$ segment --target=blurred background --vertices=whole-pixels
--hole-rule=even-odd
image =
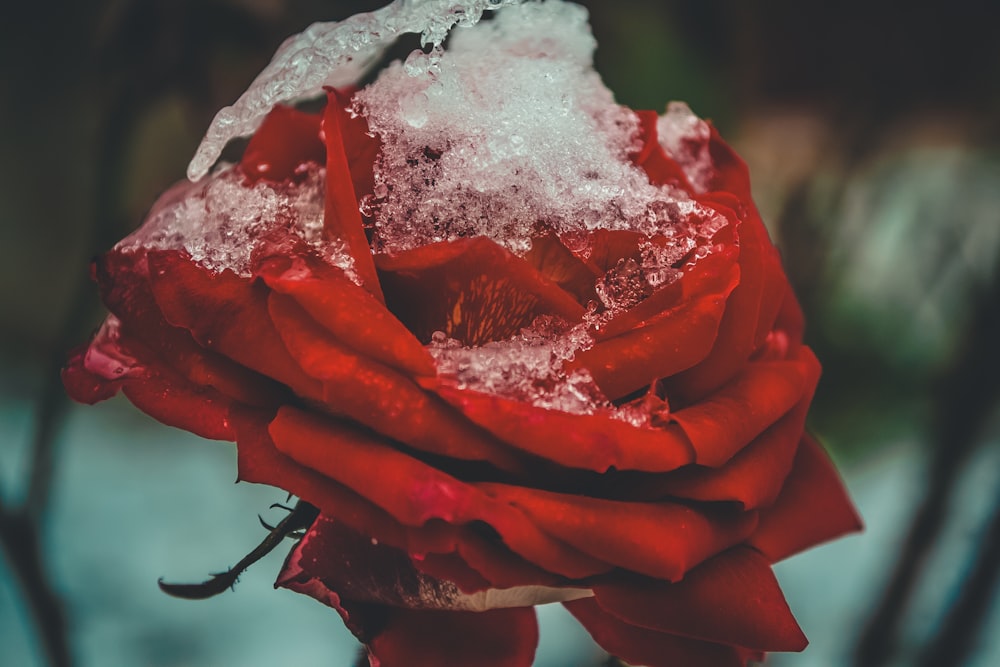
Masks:
[[[798,556],[775,569],[812,645],[802,654],[772,656],[769,663],[786,667],[1000,665],[1000,409],[1000,46],[995,35],[1000,6],[968,0],[900,5],[886,0],[829,3],[618,0],[587,3],[598,42],[597,67],[624,105],[661,110],[675,98],[714,121],[750,164],[756,198],[807,312],[809,341],[826,367],[810,423],[839,464],[868,526],[866,532]],[[68,404],[57,378],[67,350],[86,339],[103,314],[87,272],[88,260],[137,226],[156,195],[179,177],[215,111],[241,93],[284,38],[317,20],[337,20],[384,3],[325,0],[60,0],[5,6],[0,37],[0,328],[0,662],[10,666],[157,667],[294,664],[351,666],[358,650],[338,617],[309,598],[270,588],[283,554],[275,553],[248,571],[233,592],[200,603],[177,600],[158,592],[156,580],[197,581],[230,567],[265,536],[256,514],[273,523],[283,515],[269,504],[285,500],[279,490],[227,483],[235,477],[234,449],[161,426],[118,399],[87,409]],[[597,667],[605,659],[571,619],[545,607],[538,667]]]

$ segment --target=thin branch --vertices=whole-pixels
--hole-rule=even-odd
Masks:
[[[950,610],[938,634],[922,652],[920,667],[936,667],[947,664],[960,665],[970,656],[976,639],[981,632],[1000,579],[1000,494],[995,501],[994,513],[981,549],[958,598]]]
[[[855,657],[856,667],[877,667],[886,663],[896,649],[902,616],[914,592],[930,553],[946,521],[951,497],[960,472],[979,442],[981,433],[1000,395],[1000,348],[996,344],[1000,331],[1000,310],[995,307],[1000,301],[1000,272],[996,272],[992,283],[982,290],[974,302],[974,317],[960,355],[950,370],[938,384],[939,391],[935,404],[938,408],[932,439],[935,448],[928,491],[915,518],[890,583],[859,642]]]
[[[40,643],[49,664],[55,667],[69,667],[71,660],[66,630],[66,622],[60,599],[53,591],[44,570],[39,537],[35,520],[22,511],[13,511],[0,502],[0,545],[6,554],[14,574],[26,599],[39,636]]]
[[[194,600],[207,599],[234,587],[240,575],[248,568],[275,549],[289,534],[309,527],[318,515],[318,510],[310,504],[300,501],[290,513],[272,529],[261,543],[227,572],[214,574],[206,581],[194,584],[172,584],[159,580],[158,585],[163,592],[175,597]]]

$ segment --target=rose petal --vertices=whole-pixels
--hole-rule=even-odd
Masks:
[[[819,444],[807,435],[799,446],[792,470],[779,497],[772,507],[762,512],[760,525],[748,543],[759,550],[772,562],[776,562],[810,547],[842,535],[860,530],[862,526],[861,520],[850,500],[835,468]]]
[[[251,138],[240,161],[239,168],[246,176],[250,184],[262,179],[279,182],[294,178],[299,167],[305,163],[324,164],[326,151],[320,136],[320,116],[299,111],[291,107],[277,104],[267,115],[259,128]]]
[[[674,160],[667,156],[658,139],[658,125],[659,115],[654,111],[636,111],[636,115],[640,121],[642,148],[633,158],[634,163],[643,168],[653,185],[672,185],[693,194],[693,189],[683,170]]]
[[[573,547],[596,558],[645,575],[671,581],[679,581],[688,570],[707,558],[742,541],[753,532],[758,520],[754,512],[745,513],[722,508],[700,510],[670,502],[647,503],[614,501],[493,483],[479,483],[479,487],[495,498],[524,510],[544,531]]]
[[[765,255],[771,246],[762,223],[754,210],[739,224],[739,284],[728,297],[711,352],[695,366],[667,381],[667,394],[688,403],[701,399],[733,377],[750,356],[754,348],[757,321],[760,314],[764,285]],[[704,200],[713,200],[712,205],[718,209],[724,208],[713,195],[707,195]]]
[[[787,413],[806,393],[810,394],[819,374],[819,365],[811,351],[805,348],[801,360],[751,362],[731,381],[701,402],[673,413],[670,419],[679,424],[689,438],[695,450],[697,463],[712,467],[721,466],[768,427]]]
[[[434,331],[441,331],[469,346],[509,337],[528,325],[539,315],[557,315],[571,322],[579,321],[585,310],[573,296],[545,277],[526,261],[513,255],[485,237],[475,237],[446,243],[438,243],[391,255],[382,255],[376,258],[386,295],[388,308],[422,341],[429,341]]]
[[[594,586],[595,599],[602,609],[628,624],[699,640],[728,644],[761,651],[802,651],[808,643],[791,613],[767,560],[760,553],[745,547],[736,547],[711,558],[689,572],[681,582],[671,584],[642,578]]]
[[[463,460],[487,461],[504,470],[521,471],[525,465],[512,451],[458,415],[441,401],[425,393],[410,379],[338,344],[292,298],[272,293],[269,298],[269,313],[288,352],[306,374],[323,381],[325,402],[332,411],[349,417],[389,437],[422,451]]]
[[[61,379],[68,394],[73,400],[90,405],[111,398],[121,390],[122,379],[110,380],[87,369],[85,359],[90,348],[90,343],[76,347],[71,353],[66,365],[61,371]]]
[[[679,428],[653,429],[638,428],[605,414],[579,415],[536,407],[522,402],[436,383],[424,383],[471,420],[513,446],[563,466],[604,472],[610,469],[661,472],[673,470],[694,460],[694,452],[688,439]]]
[[[595,290],[595,281],[598,275],[568,249],[553,233],[532,239],[531,249],[525,254],[524,259],[537,269],[544,277],[558,285],[576,299],[579,304],[586,306],[589,302],[598,300]]]
[[[434,374],[434,360],[416,337],[375,298],[369,292],[353,283],[338,269],[307,255],[296,258],[290,257],[283,250],[281,255],[259,254],[255,272],[274,291],[291,296],[318,322],[326,328],[336,339],[366,356],[414,375],[430,376]]]
[[[322,400],[322,383],[306,375],[285,350],[281,340],[268,315],[266,287],[226,271],[216,274],[197,265],[182,253],[175,251],[149,251],[148,256],[150,281],[156,302],[165,319],[172,325],[186,329],[202,347],[215,351],[290,388],[300,397]]]
[[[187,330],[173,326],[165,319],[154,297],[150,280],[146,252],[125,253],[111,251],[98,259],[94,264],[95,276],[102,290],[102,297],[109,308],[119,318],[121,331],[134,340],[140,341],[163,363],[195,384],[213,387],[225,395],[245,404],[259,406],[273,406],[287,399],[290,392],[278,383],[198,344]]]
[[[383,629],[368,642],[370,652],[377,661],[379,667],[528,667],[532,665],[538,640],[538,628],[533,606],[479,612],[417,611],[395,608],[386,610]]]
[[[380,301],[384,299],[367,237],[365,233],[351,176],[351,167],[347,156],[340,121],[344,112],[342,103],[335,92],[330,88],[322,118],[322,133],[326,147],[326,181],[324,223],[324,234],[329,238],[339,239],[346,243],[354,260],[354,269],[366,289]]]
[[[713,350],[716,334],[727,310],[726,301],[739,280],[737,267],[731,266],[716,280],[717,289],[708,289],[683,301],[660,316],[651,324],[596,343],[590,348],[577,353],[574,359],[566,364],[568,371],[583,367],[589,370],[595,381],[608,398],[614,400],[649,385],[658,379],[674,375],[696,364]]]
[[[653,667],[745,667],[750,653],[739,648],[685,638],[627,624],[601,609],[594,599],[582,599],[563,604],[587,630],[598,644],[607,651],[631,664]]]
[[[522,512],[512,506],[492,500],[474,486],[463,482],[404,454],[360,431],[290,407],[283,407],[268,428],[277,449],[301,465],[340,483],[368,499],[405,525],[420,527],[435,518],[455,525],[481,521],[493,527],[510,549],[546,570],[572,578],[580,578],[607,571],[611,566],[545,534]],[[331,508],[330,513],[336,515],[336,508]]]

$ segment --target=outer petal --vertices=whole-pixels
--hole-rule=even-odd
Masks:
[[[628,624],[601,609],[597,602],[591,598],[565,603],[565,606],[588,631],[599,645],[613,655],[620,657],[630,664],[652,667],[745,667],[751,653],[735,647],[689,639]]]
[[[814,545],[861,529],[862,523],[846,492],[836,470],[819,444],[807,436],[798,449],[792,472],[774,506],[762,513],[760,525],[748,543],[759,550],[772,562],[776,562]]]
[[[467,667],[471,665],[495,667],[531,667],[539,632],[532,607],[523,607],[474,612],[448,610],[462,595],[453,584],[432,579],[417,572],[401,552],[371,544],[359,534],[346,532],[321,516],[290,555],[277,585],[310,595],[338,610],[348,626],[368,647],[371,664],[376,667]]]
[[[750,363],[731,381],[703,401],[674,413],[671,419],[679,424],[694,445],[697,463],[714,467],[722,465],[768,427],[782,417],[805,395],[811,393],[819,374],[819,365],[812,353],[805,347],[802,360]]]
[[[523,512],[512,506],[487,497],[482,491],[390,447],[365,433],[285,406],[271,424],[269,430],[277,449],[301,465],[340,483],[367,498],[405,525],[419,527],[434,519],[457,525],[480,521],[493,527],[511,550],[546,570],[573,578],[579,578],[608,571],[611,566],[543,532]],[[331,507],[329,512],[336,515],[336,507]]]
[[[341,118],[344,114],[341,101],[332,89],[328,92],[327,104],[324,110],[321,127],[326,147],[326,182],[324,224],[324,234],[331,238],[340,239],[346,243],[354,259],[354,267],[364,286],[376,299],[384,300],[359,210],[341,126]]]
[[[602,609],[631,625],[696,639],[734,645],[761,651],[801,651],[808,642],[794,619],[767,561],[760,553],[745,547],[737,547],[708,560],[688,573],[682,581],[672,584],[638,578],[594,587],[595,599]]]
[[[264,285],[255,284],[228,271],[216,274],[195,264],[182,253],[174,251],[148,252],[150,280],[156,302],[167,321],[172,325],[186,329],[201,346],[219,353],[288,387],[301,397],[322,400],[322,383],[306,375],[285,350],[281,340],[270,319],[267,309],[267,290]]]
[[[289,297],[271,294],[268,301],[269,313],[288,352],[305,373],[323,382],[323,398],[331,411],[347,416],[391,438],[422,451],[464,460],[487,461],[504,470],[519,471],[525,466],[515,453],[461,417],[441,401],[421,390],[410,378],[341,346]]]
[[[588,369],[603,392],[611,399],[617,399],[643,387],[660,378],[671,376],[696,364],[711,351],[730,292],[736,287],[739,276],[737,266],[729,265],[725,270],[711,278],[699,282],[698,290],[673,307],[660,314],[649,324],[598,342],[591,348],[578,353],[573,361],[566,365],[571,369],[583,367]]]
[[[611,468],[657,472],[673,470],[694,460],[694,452],[687,438],[679,428],[655,429],[638,428],[605,414],[579,415],[541,408],[522,402],[435,383],[429,386],[468,418],[515,447],[566,467],[604,472]]]
[[[744,513],[720,508],[700,510],[674,503],[646,503],[613,501],[498,484],[479,484],[493,497],[521,508],[547,533],[591,556],[651,577],[673,581],[679,581],[688,570],[704,560],[746,539],[756,527],[757,519],[755,512]]]
[[[492,610],[478,613],[470,612],[418,611],[396,608],[386,611],[383,630],[369,641],[372,667],[528,667],[532,665],[538,640],[538,628],[533,606]]]

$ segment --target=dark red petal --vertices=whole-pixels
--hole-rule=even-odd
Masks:
[[[216,274],[197,265],[182,253],[175,251],[152,252],[147,253],[153,294],[164,317],[172,325],[186,329],[202,347],[215,351],[287,386],[301,397],[322,400],[322,383],[306,375],[287,352],[270,319],[267,308],[268,288],[227,271]]]
[[[693,294],[688,295],[678,304],[662,313],[647,325],[595,343],[591,348],[577,353],[574,359],[567,363],[568,369],[587,368],[604,393],[613,400],[650,385],[655,380],[676,374],[695,365],[711,351],[722,319],[727,308],[726,301],[731,291],[736,287],[739,276],[736,265],[729,265],[705,280]]]
[[[233,441],[236,437],[228,418],[233,402],[213,389],[194,385],[165,367],[151,361],[147,363],[148,376],[123,383],[122,391],[137,408],[162,423],[182,429],[208,439]]]
[[[732,148],[724,141],[716,128],[710,124],[710,131],[709,150],[714,170],[709,189],[717,191],[728,192],[744,202],[748,202],[752,200],[749,174],[749,170],[746,164]]]
[[[384,299],[360,213],[340,124],[343,113],[342,103],[333,89],[328,92],[327,104],[322,117],[322,132],[326,148],[326,180],[324,226],[324,234],[329,238],[339,239],[346,243],[354,260],[354,268],[365,288],[380,301]]]
[[[542,532],[525,514],[514,507],[491,499],[474,486],[460,481],[393,448],[366,433],[290,407],[283,407],[269,427],[276,448],[301,465],[340,483],[367,498],[405,525],[418,527],[435,518],[456,525],[480,520],[492,526],[511,550],[544,569],[573,578],[578,578],[606,571],[611,567]]]
[[[807,436],[799,447],[792,470],[779,497],[772,507],[762,512],[760,525],[748,543],[758,549],[772,562],[776,562],[810,547],[842,535],[860,530],[862,526],[861,520],[851,502],[835,468],[819,444]]]
[[[528,667],[532,665],[538,640],[538,630],[534,607],[500,609],[482,612],[417,611],[397,608],[387,609],[383,629],[368,642],[372,665],[379,667]]]
[[[405,524],[418,527],[434,517],[453,523],[466,516],[472,506],[480,505],[485,498],[476,489],[381,442],[367,432],[286,406],[280,409],[269,430],[277,449],[299,463],[343,484],[370,499]]]
[[[807,396],[799,405],[764,432],[723,466],[719,468],[692,466],[680,470],[657,483],[656,487],[661,494],[707,502],[730,501],[740,502],[745,509],[755,509],[773,504],[790,472],[802,433],[809,401]]]
[[[98,400],[106,397],[109,392],[120,389],[140,409],[161,422],[187,430],[209,439],[234,440],[235,436],[228,419],[228,413],[233,404],[232,400],[211,387],[196,384],[178,373],[144,346],[124,333],[117,318],[110,315],[87,350],[75,359],[76,369],[67,375],[75,384],[68,385],[72,396],[78,391],[81,399]]]
[[[690,569],[706,559],[742,541],[753,532],[757,522],[756,512],[745,513],[726,508],[698,510],[687,506],[668,502],[649,503],[613,501],[500,484],[483,484],[477,485],[497,499],[522,509],[547,533],[587,554],[620,567],[656,578],[677,581]]]
[[[603,610],[594,599],[582,599],[563,604],[587,630],[598,644],[607,651],[631,664],[653,667],[745,667],[750,653],[735,647],[694,640],[635,626],[625,623]]]
[[[432,376],[434,372],[433,359],[424,347],[403,324],[388,311],[385,306],[367,291],[350,281],[341,271],[309,256],[294,258],[286,256],[261,255],[255,272],[276,292],[291,296],[318,322],[326,328],[336,339],[366,356],[414,375]]]
[[[605,414],[579,415],[541,408],[526,403],[436,383],[425,383],[472,421],[488,430],[506,443],[566,467],[604,472],[613,467],[622,470],[638,470],[661,472],[673,470],[694,460],[694,452],[685,434],[676,426],[663,429],[641,429]]]
[[[673,413],[670,418],[680,425],[694,446],[697,463],[712,467],[721,466],[768,427],[787,413],[806,394],[811,392],[819,374],[819,364],[808,348],[803,348],[802,360],[772,361],[749,363],[735,378],[701,402]]]
[[[260,411],[237,410],[230,414],[237,432],[239,481],[266,484],[285,489],[359,532],[369,535],[385,543],[416,552],[439,551],[445,553],[453,550],[454,530],[441,531],[442,523],[425,530],[414,531],[402,525],[388,513],[363,496],[338,483],[296,463],[288,457],[278,452],[267,429],[273,415]]]
[[[235,413],[232,418],[238,434],[239,476],[241,481],[269,484],[288,490],[354,530],[414,555],[429,558],[434,554],[456,554],[496,587],[509,587],[527,585],[557,585],[565,580],[536,566],[513,553],[497,539],[488,539],[469,527],[455,527],[439,522],[431,522],[419,528],[404,526],[386,512],[361,495],[338,483],[300,465],[277,451],[268,431],[270,415],[242,410]],[[551,558],[555,562],[563,562],[564,549],[554,549]],[[584,569],[577,574],[589,574],[609,567]]]
[[[436,397],[427,394],[409,378],[340,345],[291,298],[272,293],[269,298],[269,313],[289,354],[308,375],[323,381],[325,402],[332,412],[347,416],[391,438],[420,450],[462,460],[487,461],[504,470],[518,471],[523,469],[523,463],[511,450],[465,420]]]
[[[763,224],[754,210],[739,224],[739,284],[729,297],[710,354],[696,365],[666,382],[667,394],[684,402],[693,402],[707,395],[733,377],[750,356],[754,348],[757,324],[760,315],[764,284],[765,255],[772,250]],[[722,209],[721,205],[714,203],[715,208]]]
[[[376,259],[385,290],[388,308],[422,341],[429,341],[434,331],[441,331],[467,345],[476,345],[495,340],[506,339],[531,323],[537,316],[546,314],[557,315],[571,322],[579,321],[585,310],[576,299],[524,260],[513,255],[487,238],[475,237],[446,243],[438,243],[391,255],[381,255]]]
[[[679,280],[659,289],[630,309],[615,315],[613,319],[591,330],[595,340],[604,340],[670,317],[674,309],[690,300],[711,294],[726,296],[734,289],[739,276],[736,264],[737,250],[733,247],[725,247],[690,266]]]
[[[288,397],[288,391],[275,382],[199,345],[187,330],[173,326],[166,321],[153,295],[146,252],[123,253],[118,251],[111,251],[98,259],[93,267],[106,305],[121,320],[121,330],[132,339],[140,341],[160,361],[195,384],[213,387],[223,394],[243,403],[260,406],[275,405]]]
[[[324,164],[326,151],[320,136],[320,115],[301,112],[289,106],[277,105],[266,117],[249,142],[238,166],[251,184],[261,179],[278,182],[293,178],[298,168],[305,163]]]
[[[673,584],[641,578],[633,578],[624,582],[593,586],[596,599],[601,608],[628,624],[686,637],[764,651],[802,651],[808,643],[791,613],[767,560],[757,551],[744,547],[736,547],[706,561],[689,572],[682,581]]]

